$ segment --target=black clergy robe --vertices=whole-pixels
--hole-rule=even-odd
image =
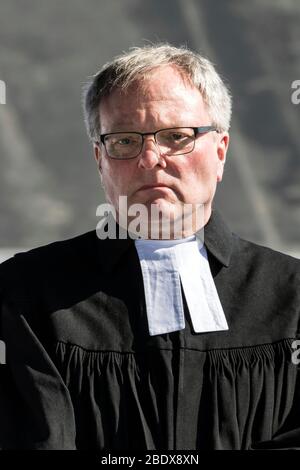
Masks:
[[[133,240],[99,240],[93,231],[66,241],[58,242],[17,255],[0,266],[1,338],[6,347],[6,364],[0,365],[0,447],[4,449],[47,449],[148,450],[300,448],[300,367],[292,359],[297,357],[296,340],[299,332],[300,290],[300,261],[244,240],[231,233],[218,214],[214,211],[205,229],[205,243],[213,276],[229,327],[228,331],[194,333],[185,302],[185,330],[149,337],[141,269]]]

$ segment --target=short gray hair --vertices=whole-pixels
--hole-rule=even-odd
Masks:
[[[206,58],[184,47],[176,47],[165,44],[148,45],[141,47],[135,47],[114,58],[111,62],[106,63],[91,79],[84,87],[83,101],[85,122],[89,138],[94,141],[99,139],[100,132],[99,106],[102,98],[108,95],[117,88],[125,90],[139,78],[146,78],[151,71],[159,66],[174,65],[184,77],[188,79],[190,83],[200,90],[212,122],[220,131],[228,131],[230,126],[231,112],[231,96],[227,86],[216,71],[214,65]]]

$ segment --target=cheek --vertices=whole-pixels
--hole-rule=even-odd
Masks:
[[[106,194],[112,196],[117,197],[120,195],[126,195],[128,191],[129,185],[133,178],[128,168],[121,162],[118,164],[120,162],[114,162],[107,164],[103,165],[102,170],[102,181]]]
[[[203,183],[208,182],[212,180],[216,180],[217,176],[217,163],[213,156],[208,154],[208,153],[195,156],[192,161],[188,161],[186,166],[183,170],[183,174],[187,175],[189,180],[199,181]]]

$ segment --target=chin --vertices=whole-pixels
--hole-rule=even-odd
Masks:
[[[155,212],[153,213],[160,212],[164,215],[169,216],[174,216],[178,211],[179,213],[179,208],[177,208],[175,204],[162,198],[157,198],[157,199],[150,201],[149,200],[146,204],[148,210]]]

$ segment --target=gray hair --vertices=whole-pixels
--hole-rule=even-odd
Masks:
[[[214,65],[206,58],[184,47],[175,47],[168,44],[158,44],[135,47],[114,58],[111,62],[106,63],[91,79],[84,88],[83,101],[85,122],[89,138],[94,141],[99,139],[100,130],[99,107],[102,98],[109,95],[112,91],[118,88],[124,91],[138,79],[146,78],[152,70],[160,66],[173,65],[177,68],[184,78],[188,79],[190,83],[200,90],[205,104],[213,125],[221,131],[228,131],[230,126],[231,110],[231,96],[229,90],[215,69]]]

